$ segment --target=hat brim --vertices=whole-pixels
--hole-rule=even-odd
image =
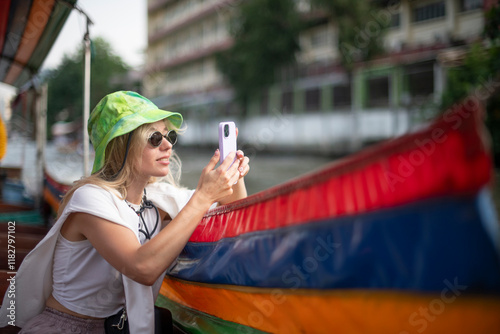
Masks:
[[[103,139],[98,147],[95,147],[95,155],[92,173],[99,171],[104,165],[106,148],[110,141],[115,138],[128,133],[136,129],[140,126],[146,124],[154,123],[168,118],[175,128],[180,128],[183,121],[182,115],[179,113],[167,111],[159,109],[151,109],[146,112],[140,114],[136,113],[128,115],[120,119],[108,132]]]

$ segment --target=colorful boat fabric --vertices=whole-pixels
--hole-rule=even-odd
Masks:
[[[7,149],[7,141],[8,139],[7,134],[7,130],[5,124],[0,116],[0,160],[3,158],[6,153]]]
[[[297,333],[489,333],[500,332],[500,277],[499,226],[488,189],[492,176],[492,162],[482,126],[483,111],[479,102],[469,98],[444,113],[442,117],[420,131],[383,143],[341,160],[321,170],[209,212],[195,231],[176,263],[169,268],[156,304],[171,309],[178,326],[191,333]]]
[[[264,287],[324,289],[366,288],[435,291],[442,289],[444,279],[460,278],[460,282],[479,292],[495,291],[500,293],[500,264],[497,260],[497,253],[486,231],[476,223],[482,220],[479,204],[480,198],[463,197],[426,200],[394,208],[380,210],[367,214],[313,221],[295,226],[243,234],[236,237],[222,239],[217,242],[188,243],[176,264],[170,271],[170,275],[181,279],[206,283]],[[446,247],[443,247],[443,236],[446,236]],[[475,287],[474,282],[483,282]]]
[[[267,288],[248,288],[228,285],[224,286],[182,281],[167,277],[160,291],[160,296],[157,300],[157,305],[169,308],[173,312],[175,320],[188,332],[199,333],[367,333],[497,333],[500,326],[500,303],[498,298],[467,293],[467,287],[456,280],[443,280],[441,291],[434,293],[404,292],[396,290],[337,289],[331,290],[314,290]]]
[[[71,11],[71,6],[75,4],[77,0],[68,0],[64,2],[53,0],[1,0],[0,5],[0,81],[13,86],[20,87],[27,83],[40,68],[59,34]]]
[[[43,196],[44,200],[51,208],[53,212],[58,212],[61,200],[64,195],[71,187],[71,185],[64,184],[57,182],[54,178],[50,176],[48,172],[44,172],[44,183]]]

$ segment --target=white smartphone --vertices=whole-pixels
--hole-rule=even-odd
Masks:
[[[220,163],[222,163],[229,153],[237,151],[236,131],[235,122],[220,122],[218,131],[219,135],[219,141],[220,159]]]

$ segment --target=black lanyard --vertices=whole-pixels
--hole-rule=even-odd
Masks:
[[[126,201],[129,206],[138,216],[140,220],[139,223],[139,232],[141,232],[146,238],[146,239],[150,240],[152,236],[155,232],[158,226],[159,220],[159,212],[157,208],[151,201],[147,199],[146,195],[146,191],[144,188],[144,194],[141,202],[140,209],[136,210]],[[152,231],[150,232],[143,216],[143,213],[145,209],[151,209],[154,208],[155,210],[156,216],[156,220],[155,225]],[[145,229],[141,229],[141,221],[144,228]]]

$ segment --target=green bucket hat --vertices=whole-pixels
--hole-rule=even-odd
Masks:
[[[95,155],[92,173],[96,172],[102,168],[104,164],[106,147],[112,139],[130,132],[142,125],[152,123],[168,118],[173,125],[177,128],[181,127],[183,119],[181,114],[175,112],[165,111],[158,108],[154,103],[137,93],[129,91],[119,91],[105,96],[96,106],[90,115],[88,122],[88,130],[89,136],[95,151]]]

